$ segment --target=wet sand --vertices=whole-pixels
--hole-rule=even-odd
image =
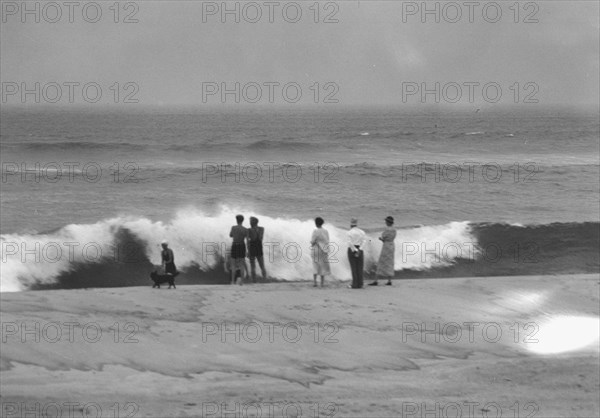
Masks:
[[[398,280],[393,285],[351,290],[341,283],[328,284],[327,288],[313,288],[311,283],[276,283],[239,286],[179,286],[175,289],[141,287],[1,293],[2,337],[0,364],[2,416],[22,416],[28,410],[55,416],[124,416],[147,417],[186,416],[423,417],[483,416],[580,417],[598,416],[600,380],[598,329],[600,279],[598,275],[544,276]]]

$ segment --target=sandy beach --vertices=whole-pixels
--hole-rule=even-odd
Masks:
[[[2,416],[111,416],[160,417],[174,416],[241,417],[252,416],[357,417],[488,417],[589,417],[599,415],[599,363],[598,328],[600,278],[596,275],[395,280],[394,285],[351,290],[342,283],[329,283],[326,288],[313,288],[311,283],[276,283],[239,286],[179,286],[175,289],[139,287],[1,293],[2,339],[0,362]]]
[[[539,418],[600,418],[600,1],[194,1],[0,1],[0,418]],[[261,283],[228,284],[242,266]],[[176,288],[154,288],[150,279],[176,281]],[[313,286],[313,274],[326,274],[325,287]]]

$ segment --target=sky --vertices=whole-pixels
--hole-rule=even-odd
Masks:
[[[167,106],[172,105],[262,104],[290,106],[296,104],[409,105],[437,103],[478,107],[499,104],[597,105],[599,100],[600,46],[599,1],[459,1],[455,2],[357,1],[259,1],[253,2],[157,1],[81,1],[72,7],[65,1],[2,1],[0,76],[2,83],[2,105],[48,103],[124,103]],[[23,96],[25,88],[34,92]],[[222,14],[225,8],[234,12]]]

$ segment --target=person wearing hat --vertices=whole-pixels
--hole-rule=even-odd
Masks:
[[[169,274],[176,275],[177,270],[174,261],[174,255],[172,250],[168,247],[168,243],[165,239],[161,243],[162,249],[161,254],[162,264],[165,274]]]
[[[366,235],[364,231],[357,227],[357,219],[352,217],[350,224],[350,229],[348,232],[348,256],[352,274],[352,283],[351,288],[363,288],[363,275],[364,255],[363,248],[366,242]]]
[[[386,228],[379,238],[383,243],[381,253],[377,264],[376,277],[375,281],[369,284],[370,286],[378,285],[377,277],[388,278],[386,285],[392,285],[391,278],[393,277],[394,273],[395,246],[394,241],[396,237],[396,230],[393,228],[394,218],[390,216],[385,218]]]

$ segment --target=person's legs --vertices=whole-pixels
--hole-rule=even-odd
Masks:
[[[250,259],[250,266],[251,272],[252,282],[256,282],[256,261],[255,257],[251,256]]]
[[[324,280],[325,276],[323,275],[321,275],[321,287],[324,287]]]
[[[357,267],[356,265],[357,273],[357,283],[359,288],[363,288],[363,272],[364,258],[364,254],[362,250],[359,250],[359,255],[357,259]]]
[[[249,274],[246,262],[245,264],[245,259],[242,259],[242,261],[243,271],[240,271],[240,285],[243,285],[243,281],[248,279],[249,275]]]
[[[238,266],[238,259],[240,256],[240,248],[239,243],[235,242],[232,243],[231,252],[230,266],[231,270],[231,285],[235,284],[237,276]]]
[[[177,271],[176,267],[174,263],[166,263],[165,266],[165,274],[170,274],[174,276],[176,275]]]
[[[261,269],[263,280],[265,280],[265,282],[267,278],[265,265],[264,262],[264,255],[263,257],[262,255],[257,257],[258,263]]]
[[[317,274],[313,274],[314,286],[315,287],[317,287]]]
[[[356,265],[357,259],[352,250],[348,249],[348,257],[351,270],[352,278],[352,288],[356,288],[357,286],[357,277],[356,270],[357,272]]]

